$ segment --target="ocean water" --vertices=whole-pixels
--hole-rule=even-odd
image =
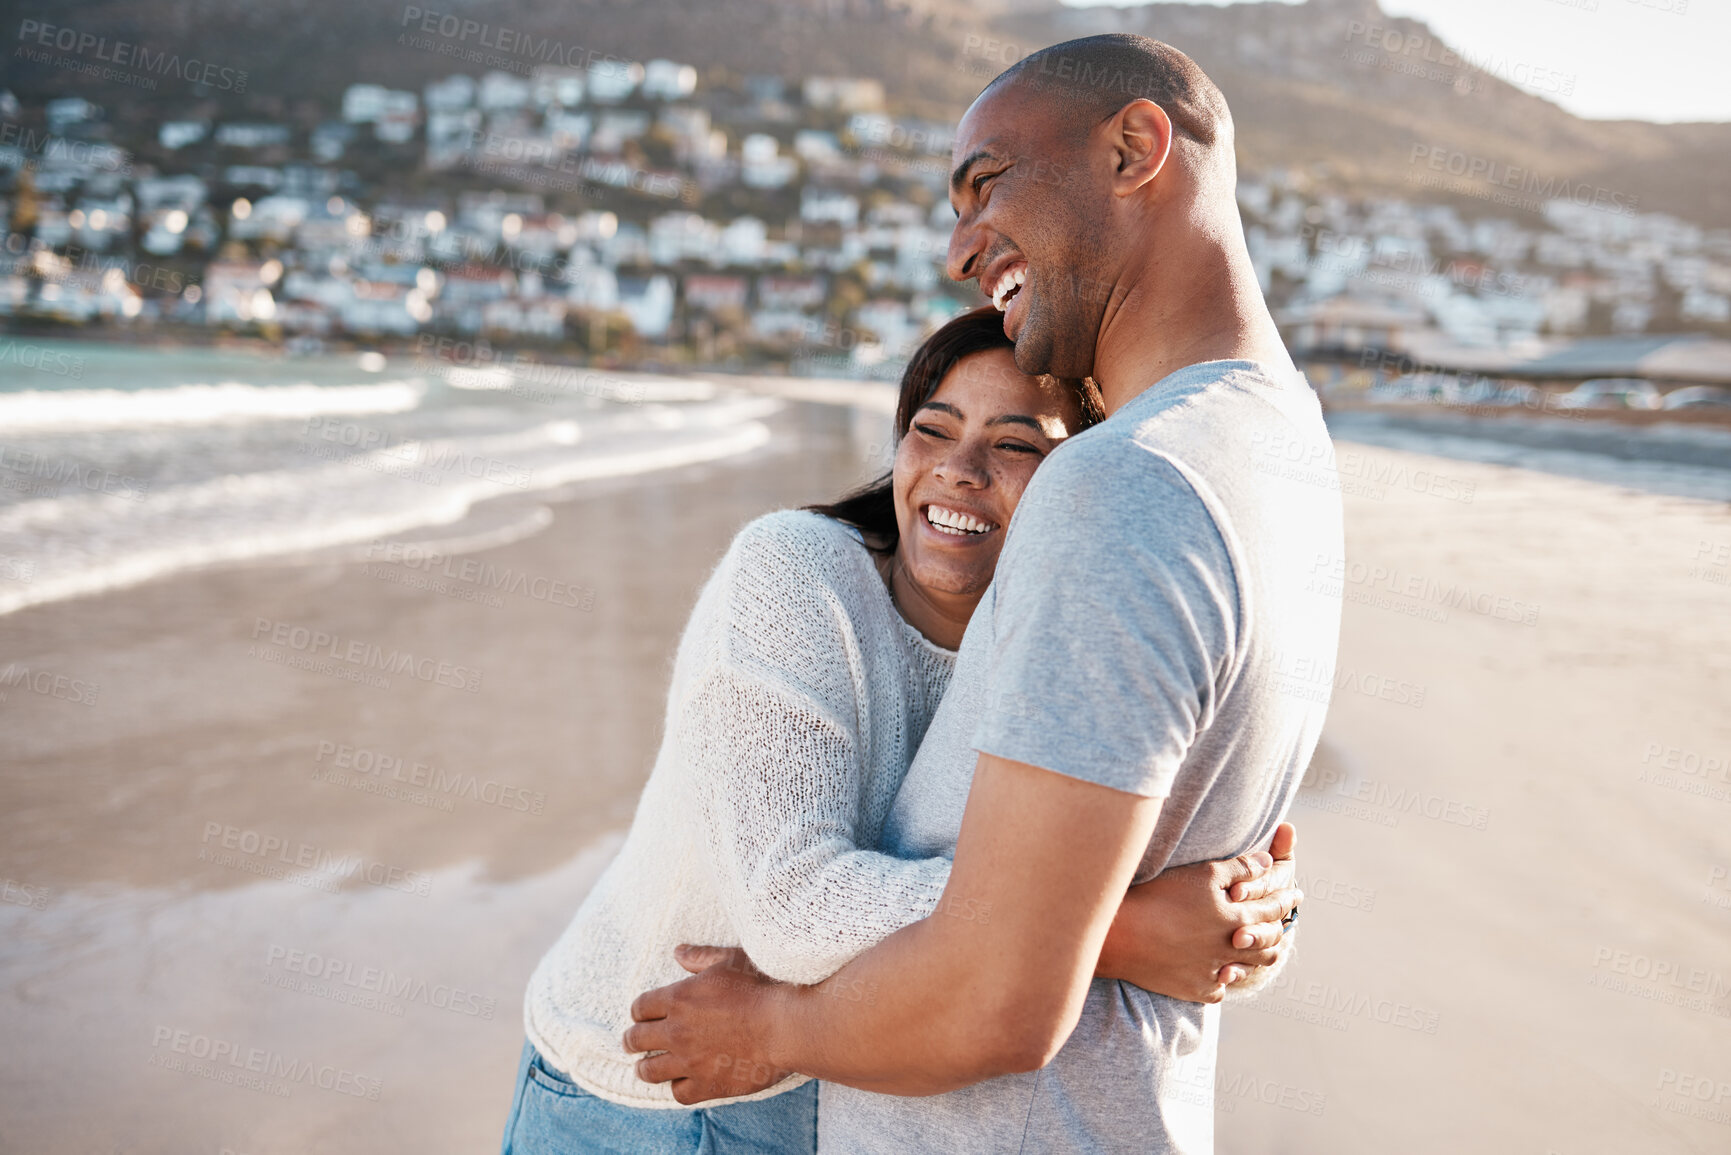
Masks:
[[[563,490],[590,480],[670,468],[751,452],[770,439],[764,419],[783,403],[704,382],[538,365],[449,366],[429,359],[362,354],[279,355],[216,349],[154,349],[0,336],[0,612],[131,585],[191,567],[297,553],[462,521],[485,500]]]

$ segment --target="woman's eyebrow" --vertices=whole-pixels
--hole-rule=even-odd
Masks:
[[[1047,431],[1035,418],[1026,415],[1008,414],[992,418],[985,423],[989,426],[1005,424],[1016,424],[1025,425],[1039,432],[1045,437]]]
[[[946,413],[960,420],[965,420],[965,416],[961,410],[950,404],[933,400],[928,400],[922,404],[916,412],[920,412],[929,409],[935,410]]]

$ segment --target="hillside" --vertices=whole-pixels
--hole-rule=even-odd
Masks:
[[[1310,0],[1306,4],[1161,5],[1124,9],[1064,9],[1036,0],[566,0],[555,7],[523,0],[426,0],[418,5],[315,0],[62,0],[50,10],[9,0],[0,7],[12,29],[31,18],[247,71],[246,93],[204,91],[171,79],[150,95],[9,54],[2,82],[27,99],[78,93],[106,103],[113,119],[193,107],[203,96],[210,112],[263,114],[305,120],[327,115],[344,86],[361,80],[411,88],[462,67],[452,56],[403,42],[423,12],[466,20],[560,46],[567,58],[607,54],[628,59],[667,57],[696,64],[710,84],[747,73],[860,75],[882,79],[900,113],[951,119],[1010,54],[982,50],[995,39],[1026,49],[1095,31],[1130,30],[1157,36],[1191,53],[1225,89],[1238,121],[1241,165],[1248,170],[1297,165],[1325,186],[1409,191],[1431,155],[1487,169],[1524,195],[1562,188],[1718,226],[1731,225],[1731,124],[1663,125],[1582,120],[1488,72],[1461,66],[1421,23],[1382,16],[1374,0]],[[1498,194],[1488,180],[1477,180],[1421,198],[1451,197],[1468,207]],[[1362,31],[1374,24],[1422,45],[1418,53],[1391,53]],[[445,49],[472,47],[469,37],[434,42]],[[533,64],[531,50],[519,48],[506,59]]]

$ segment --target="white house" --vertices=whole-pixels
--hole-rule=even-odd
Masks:
[[[276,304],[269,287],[276,279],[269,266],[277,263],[218,261],[206,267],[203,282],[203,300],[206,323],[212,325],[274,320]],[[280,274],[280,264],[275,269]]]
[[[201,120],[175,120],[162,123],[158,132],[159,142],[163,148],[173,151],[201,141],[208,134],[210,127],[209,123]]]
[[[675,298],[673,279],[663,273],[646,277],[628,277],[619,279],[619,307],[639,335],[652,340],[658,340],[666,336],[674,316]]]
[[[753,133],[745,137],[742,146],[740,179],[748,188],[773,189],[786,187],[798,173],[797,158],[779,156],[779,144],[773,136],[761,133]]]
[[[262,198],[243,211],[238,207],[246,202],[236,202],[236,209],[231,213],[230,235],[236,239],[268,239],[286,244],[295,231],[307,217],[312,207],[307,198],[284,195],[270,195]]]
[[[857,226],[860,206],[857,198],[841,191],[805,187],[801,193],[800,217],[803,222],[814,223],[834,222],[849,228]]]
[[[571,307],[596,311],[610,311],[619,308],[620,298],[617,277],[613,270],[596,264],[567,265],[563,278],[569,286],[566,297]]]
[[[290,139],[290,129],[287,125],[271,123],[248,123],[225,123],[217,127],[214,141],[218,146],[246,149],[256,149],[289,144]]]
[[[617,104],[631,94],[644,79],[646,69],[640,63],[611,60],[604,60],[591,66],[587,75],[588,96],[593,102],[601,104]]]
[[[531,96],[531,85],[528,81],[511,73],[493,69],[482,76],[477,95],[477,102],[483,111],[492,112],[522,109],[529,104]]]
[[[718,256],[721,264],[756,265],[764,259],[767,242],[767,226],[762,220],[748,215],[736,219],[723,228],[720,233]]]
[[[656,59],[648,62],[644,69],[642,84],[643,95],[648,98],[670,101],[677,100],[690,95],[696,90],[697,74],[693,66],[680,64],[664,59]]]
[[[716,224],[695,213],[688,212],[664,213],[651,221],[648,239],[648,249],[651,262],[657,265],[675,265],[684,260],[712,260],[720,244],[720,230]]]
[[[873,79],[815,76],[804,79],[802,90],[805,103],[813,108],[846,112],[868,112],[880,110],[885,106],[885,94],[882,82]]]
[[[470,108],[476,99],[477,85],[469,75],[458,73],[437,81],[428,82],[423,89],[424,103],[429,112],[453,112]]]

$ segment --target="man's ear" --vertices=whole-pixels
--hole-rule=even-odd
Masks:
[[[1159,105],[1145,98],[1135,100],[1124,106],[1107,125],[1116,162],[1113,179],[1114,192],[1121,196],[1127,195],[1152,181],[1164,168],[1171,149],[1173,128],[1169,117]]]

